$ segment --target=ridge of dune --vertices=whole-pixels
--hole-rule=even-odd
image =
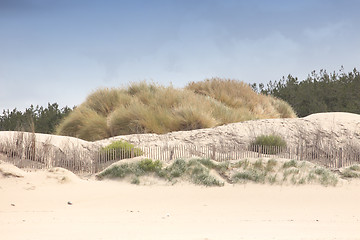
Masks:
[[[93,142],[86,141],[72,137],[35,133],[36,145],[51,146],[63,152],[69,150],[79,150],[84,151],[88,154],[97,149],[101,146],[105,146],[116,140],[125,140],[137,146],[172,146],[188,144],[201,145],[242,145],[246,146],[258,136],[265,134],[274,134],[279,135],[286,141],[288,146],[296,146],[300,141],[310,145],[315,142],[318,144],[330,144],[340,147],[348,145],[359,145],[360,141],[360,115],[350,113],[335,112],[331,113],[321,113],[313,114],[303,118],[273,119],[265,119],[248,121],[223,125],[218,127],[186,131],[171,132],[166,134],[138,134],[118,136]],[[14,143],[19,135],[23,134],[23,139],[30,138],[33,134],[10,131],[0,131],[0,139],[3,143],[7,141]]]
[[[212,128],[186,131],[173,132],[161,135],[155,134],[140,134],[120,136],[102,140],[95,142],[104,146],[115,140],[124,140],[132,143],[138,146],[157,146],[187,144],[194,144],[205,145],[209,144],[222,145],[247,145],[259,135],[268,134],[276,134],[282,136],[289,146],[294,146],[303,141],[309,144],[314,141],[322,141],[322,143],[327,143],[331,142],[339,147],[349,144],[358,144],[360,140],[360,115],[349,113],[318,113],[302,118],[274,119],[267,119],[255,120],[229,124]]]

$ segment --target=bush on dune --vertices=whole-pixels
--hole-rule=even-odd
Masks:
[[[140,156],[143,154],[142,150],[138,148],[137,148],[132,144],[125,141],[115,141],[101,149],[101,153],[105,155],[107,159],[114,159],[118,160]]]
[[[283,101],[269,96],[258,94],[246,83],[234,80],[226,79],[213,78],[200,82],[191,82],[186,88],[198,94],[209,96],[234,109],[245,108],[250,112],[253,117],[258,118],[281,118],[296,117],[296,115],[290,106]]]
[[[119,135],[143,133],[153,133],[162,134],[173,131],[189,130],[212,127],[224,124],[260,118],[295,117],[294,113],[286,103],[273,98],[255,93],[247,84],[233,80],[210,79],[199,83],[191,83],[184,89],[176,89],[171,86],[169,87],[160,86],[156,84],[143,82],[131,84],[127,89],[122,88],[116,89],[100,89],[89,95],[85,102],[73,111],[57,128],[57,134],[72,136],[92,141]]]
[[[83,139],[91,141],[106,138],[110,136],[109,130],[107,126],[106,117],[99,115],[97,112],[82,105],[75,110],[71,113],[69,115],[58,127],[56,133],[62,135],[72,136]]]

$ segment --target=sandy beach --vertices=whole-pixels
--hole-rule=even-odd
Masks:
[[[253,184],[206,188],[185,183],[172,186],[166,186],[158,184],[147,186],[139,186],[117,181],[100,181],[80,179],[65,170],[59,169],[55,171],[40,171],[28,173],[20,172],[24,177],[4,176],[0,178],[0,219],[1,239],[13,240],[36,239],[180,239],[360,239],[360,184],[356,180],[336,187],[326,187],[318,185],[294,186],[276,186]]]

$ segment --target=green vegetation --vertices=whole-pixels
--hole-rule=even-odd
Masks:
[[[224,80],[215,78],[196,83],[190,83],[185,89],[176,89],[172,87],[165,87],[144,82],[131,84],[128,88],[100,89],[89,95],[84,103],[77,107],[70,115],[65,118],[57,128],[56,134],[72,136],[92,141],[119,135],[143,133],[156,133],[161,134],[173,131],[189,130],[212,127],[234,122],[263,118],[297,117],[290,106],[281,100],[255,93],[249,85],[235,80]]]
[[[342,172],[341,171],[341,176],[345,178],[360,178],[360,165],[354,165],[352,166],[351,166],[347,168]]]
[[[257,183],[265,183],[266,178],[265,180],[266,175],[264,172],[253,169],[249,170],[247,170],[240,172],[235,173],[232,177],[232,181],[238,183],[245,183],[249,181]]]
[[[253,151],[260,151],[261,153],[272,154],[278,154],[281,149],[286,147],[287,145],[285,141],[280,136],[271,134],[272,135],[261,135],[255,138],[255,139],[251,144]],[[260,149],[256,149],[260,146],[261,146]]]
[[[275,169],[277,165],[277,161],[274,159],[269,159],[267,163],[265,169],[266,172],[273,172]]]
[[[265,162],[261,159],[251,162],[246,159],[231,164],[228,169],[231,169],[232,174],[228,174],[232,183],[246,183],[251,182],[255,183],[284,184],[300,185],[308,183],[318,183],[325,186],[335,186],[338,181],[337,175],[324,168],[317,167],[305,162],[300,163],[294,160],[288,161],[280,164],[274,159],[270,159]]]
[[[199,159],[198,161],[203,165],[208,168],[210,169],[214,169],[216,171],[221,175],[225,173],[229,168],[230,163],[228,162],[219,163],[215,163],[215,162],[209,159]]]
[[[334,174],[330,171],[328,169],[322,168],[317,168],[314,170],[312,171],[320,178],[318,178],[321,184],[327,186],[329,185],[334,186],[338,183],[338,179],[335,174]]]
[[[218,180],[210,174],[210,170],[201,163],[204,160],[200,159],[186,161],[181,159],[174,161],[174,163],[164,168],[163,167],[160,161],[153,161],[150,159],[145,159],[135,163],[126,163],[117,165],[107,169],[101,173],[97,175],[98,179],[110,178],[111,179],[118,178],[122,179],[129,176],[132,177],[131,183],[136,184],[140,184],[140,177],[147,174],[151,174],[159,178],[175,183],[179,179],[187,180],[193,183],[198,185],[211,186],[221,186],[224,184]]]
[[[285,168],[295,167],[296,169],[297,165],[297,161],[293,160],[291,160],[289,161],[284,163],[282,167]]]
[[[107,169],[101,173],[97,175],[98,180],[99,179],[108,178],[112,179],[115,178],[124,178],[130,175],[133,176],[138,177],[143,176],[146,174],[153,173],[157,174],[161,171],[162,167],[162,165],[160,161],[153,161],[150,159],[145,159],[135,163],[123,163],[112,167]]]
[[[274,135],[263,135],[256,137],[255,141],[252,143],[253,145],[270,146],[286,147],[286,143],[280,136]]]
[[[252,85],[254,89],[262,93],[274,96],[283,100],[290,104],[298,115],[300,118],[314,113],[325,112],[348,112],[360,114],[360,72],[355,69],[351,72],[345,73],[342,68],[339,73],[334,72],[330,74],[323,70],[318,73],[314,71],[305,79],[301,81],[297,78],[290,75],[287,78],[283,77],[280,81],[270,82],[265,89],[263,85],[262,85],[257,88],[256,84]]]
[[[190,179],[190,181],[198,185],[213,186],[221,186],[225,184],[221,182],[214,177],[209,174],[209,169],[203,165],[201,163],[199,160],[190,160],[187,165],[187,169],[186,173],[187,173]]]
[[[105,147],[102,148],[101,151],[108,159],[117,159],[117,160],[141,156],[143,153],[141,149],[137,148],[132,144],[129,143],[125,141],[115,141]]]
[[[8,110],[3,110],[3,112],[0,116],[0,131],[21,131],[43,133],[51,134],[55,132],[55,128],[60,122],[64,118],[73,110],[68,107],[65,107],[60,109],[57,103],[49,104],[46,108],[38,106],[35,107],[32,105],[23,112],[20,111],[15,108],[12,111]]]
[[[360,178],[360,165],[355,165],[347,168],[339,175],[334,173],[328,169],[303,161],[299,162],[294,160],[284,162],[280,162],[274,159],[258,159],[255,161],[246,159],[235,162],[218,163],[208,159],[197,159],[185,160],[181,159],[175,160],[172,164],[165,166],[159,161],[154,161],[150,159],[145,159],[140,161],[131,163],[121,163],[111,167],[98,174],[97,178],[101,180],[105,178],[116,179],[127,179],[134,184],[141,184],[141,177],[149,175],[170,182],[168,183],[174,184],[180,180],[185,181],[204,186],[223,186],[225,183],[213,174],[219,174],[224,181],[234,184],[244,184],[248,183],[288,185],[320,184],[324,186],[336,186],[339,180],[339,176],[346,178]]]

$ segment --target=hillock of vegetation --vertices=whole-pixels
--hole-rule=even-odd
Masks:
[[[191,83],[183,89],[176,89],[171,86],[167,87],[143,82],[131,84],[128,88],[99,89],[88,96],[86,100],[64,119],[58,127],[56,134],[72,136],[91,141],[103,139],[113,136],[142,133],[151,133],[164,134],[172,131],[191,130],[212,127],[230,123],[254,119],[271,118],[287,118],[296,117],[295,113],[287,103],[276,98],[256,93],[248,84],[233,80],[224,80],[215,78],[196,83]]]

